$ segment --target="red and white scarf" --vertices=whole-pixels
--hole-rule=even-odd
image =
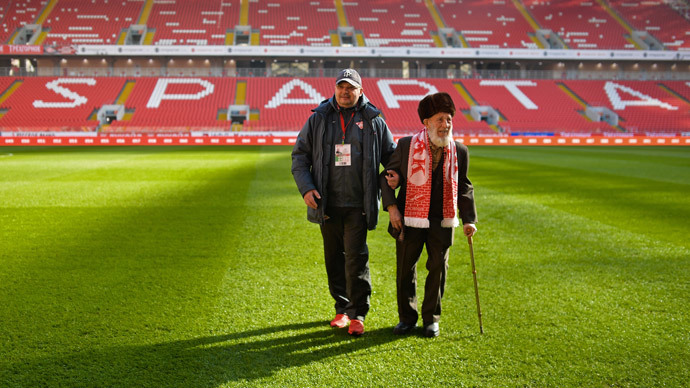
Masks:
[[[429,213],[432,183],[432,160],[427,129],[425,128],[412,137],[409,153],[406,188],[407,192],[405,206],[404,222],[406,226],[421,228],[429,228]],[[456,206],[458,189],[458,182],[457,152],[454,141],[444,147],[445,156],[443,167],[443,214],[442,227],[457,227],[459,223]]]

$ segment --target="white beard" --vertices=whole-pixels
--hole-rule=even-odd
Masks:
[[[449,135],[444,138],[439,137],[436,132],[435,130],[428,130],[428,132],[429,138],[432,143],[433,144],[438,147],[443,147],[441,148],[448,146],[453,140],[452,134],[452,130],[450,130],[448,134]]]

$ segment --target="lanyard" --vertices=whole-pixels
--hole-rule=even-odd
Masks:
[[[352,113],[352,115],[347,124],[346,126],[345,123],[342,111],[340,113],[341,124],[342,132],[343,132],[342,139],[342,144],[344,144],[345,138],[346,129],[348,128],[354,118],[355,114],[354,110]]]

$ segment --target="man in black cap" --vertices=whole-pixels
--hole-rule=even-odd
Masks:
[[[428,273],[425,283],[425,292],[421,311],[425,337],[437,337],[440,331],[441,300],[443,296],[448,266],[449,250],[454,238],[454,228],[459,225],[458,210],[463,224],[463,231],[466,236],[471,236],[475,233],[476,213],[472,184],[467,177],[469,158],[467,147],[452,138],[452,120],[455,113],[455,107],[451,97],[446,93],[437,93],[423,97],[418,106],[418,114],[424,128],[416,135],[400,139],[396,149],[380,178],[384,207],[390,214],[389,232],[396,238],[397,271],[396,278],[399,322],[392,332],[405,335],[414,329],[418,319],[416,289],[416,267],[425,244],[428,256],[426,266]],[[400,189],[396,199],[395,190],[399,185]]]
[[[361,76],[353,69],[343,69],[336,79],[334,96],[317,106],[299,134],[292,152],[292,174],[308,209],[308,221],[320,224],[323,240],[326,269],[330,293],[335,301],[335,318],[329,323],[333,327],[343,328],[349,325],[348,334],[358,336],[364,333],[363,323],[370,306],[371,284],[369,269],[369,253],[366,241],[367,231],[375,229],[378,219],[380,191],[378,178],[379,166],[387,164],[395,148],[392,136],[380,112],[363,94]]]

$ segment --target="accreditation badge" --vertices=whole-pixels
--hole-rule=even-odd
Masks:
[[[335,166],[351,166],[351,144],[335,144]]]

